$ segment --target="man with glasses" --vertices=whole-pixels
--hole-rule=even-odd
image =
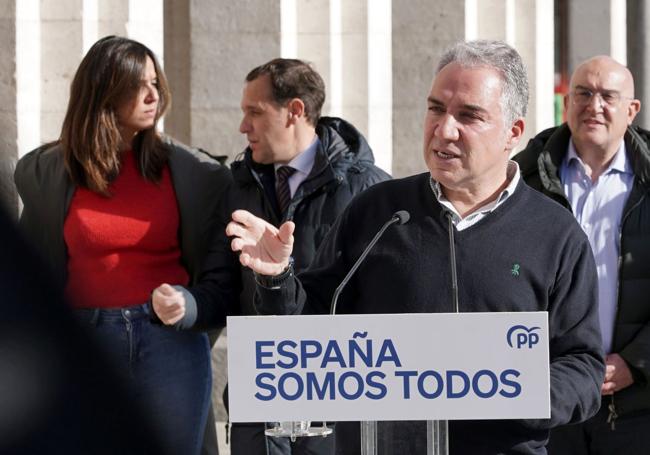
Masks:
[[[564,97],[568,123],[539,133],[515,159],[520,164],[522,176],[527,183],[571,210],[588,237],[597,263],[598,281],[599,316],[606,359],[606,373],[601,389],[603,397],[601,409],[594,417],[583,424],[558,428],[551,433],[549,454],[617,454],[646,453],[650,444],[650,302],[650,132],[631,125],[640,108],[640,102],[634,98],[634,83],[631,71],[608,56],[599,56],[588,60],[578,66],[571,79],[569,94]]]

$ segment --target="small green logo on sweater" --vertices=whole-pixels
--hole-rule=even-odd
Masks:
[[[511,269],[511,274],[514,276],[519,276],[520,274],[520,266],[518,263],[514,263]]]

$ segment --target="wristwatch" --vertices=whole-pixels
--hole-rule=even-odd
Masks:
[[[280,274],[273,276],[254,273],[255,281],[257,284],[265,288],[272,289],[279,289],[284,282],[290,277],[294,275],[294,258],[290,256],[289,259],[288,264],[284,270]]]

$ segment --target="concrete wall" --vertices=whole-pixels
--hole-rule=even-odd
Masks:
[[[551,0],[444,0],[433,3],[428,0],[412,0],[406,8],[402,2],[387,0],[246,0],[239,2],[220,0],[3,0],[3,45],[2,107],[3,142],[18,144],[18,155],[43,142],[57,138],[67,102],[70,81],[83,54],[96,39],[107,34],[125,34],[146,42],[164,62],[173,90],[173,107],[164,124],[166,131],[185,142],[234,158],[246,144],[238,129],[241,115],[239,105],[244,76],[251,68],[278,55],[296,56],[313,62],[327,83],[328,96],[323,114],[345,116],[367,136],[381,166],[399,176],[423,171],[421,130],[424,102],[439,53],[453,41],[465,38],[494,38],[507,40],[521,52],[529,69],[532,95],[527,124],[527,136],[552,124],[553,21]],[[606,53],[627,61],[625,43],[629,42],[630,62],[637,79],[637,92],[645,97],[645,0],[572,0],[569,4],[569,70],[591,54]],[[5,161],[13,162],[10,147],[4,145]],[[628,23],[632,39],[625,40]]]
[[[628,60],[629,67],[634,77],[636,91],[635,96],[641,100],[641,110],[639,114],[635,119],[635,123],[646,128],[650,127],[650,18],[650,2],[647,0],[628,0],[627,5],[627,15],[628,21],[627,38]]]
[[[422,154],[423,146],[423,121],[426,109],[426,100],[430,90],[436,64],[442,51],[452,43],[465,37],[465,3],[454,0],[443,0],[435,2],[435,8],[428,0],[413,0],[407,8],[401,3],[394,0],[392,8],[392,52],[393,86],[392,90],[393,146],[393,174],[398,177],[421,172],[426,170]]]
[[[83,55],[83,29],[82,0],[43,0],[41,4],[41,39],[40,43],[41,69],[41,141],[47,142],[58,139],[68,101],[70,84],[79,63]]]
[[[0,42],[4,43],[0,49],[0,94],[0,143],[0,205],[10,212],[12,216],[16,216],[18,207],[16,195],[12,183],[13,165],[18,155],[17,104],[16,63],[16,25],[17,21],[15,4],[15,0],[0,0]]]
[[[624,64],[627,60],[626,49],[626,0],[571,0],[568,5],[569,52],[568,70],[571,74],[578,64],[589,57],[602,54],[610,55]]]

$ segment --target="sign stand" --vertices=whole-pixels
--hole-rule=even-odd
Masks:
[[[433,421],[427,421],[427,455],[448,455],[448,422],[445,420],[437,420]],[[360,424],[361,446],[361,455],[377,455],[377,421],[362,421]]]
[[[265,435],[273,437],[289,437],[293,443],[299,437],[307,437],[320,436],[324,437],[330,435],[333,431],[333,429],[327,426],[326,422],[323,422],[322,426],[318,427],[312,427],[310,421],[287,421],[285,422],[275,422],[274,427],[269,429],[265,430]]]
[[[377,455],[377,421],[361,421],[360,424],[361,448],[361,455]]]
[[[427,455],[448,455],[448,420],[439,420],[431,421],[427,421]]]

